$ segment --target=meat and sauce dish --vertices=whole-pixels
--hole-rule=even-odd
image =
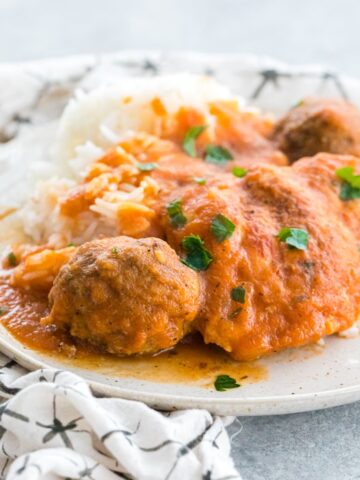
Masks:
[[[215,344],[237,361],[249,361],[283,349],[315,343],[323,337],[348,329],[358,321],[360,309],[360,113],[353,105],[341,100],[305,98],[278,120],[246,107],[222,87],[196,84],[202,95],[178,95],[175,87],[162,95],[161,90],[137,96],[134,92],[115,96],[116,89],[102,89],[72,102],[67,108],[60,124],[54,166],[56,174],[36,186],[24,207],[15,213],[22,223],[25,241],[9,244],[4,256],[0,290],[1,319],[6,328],[22,342],[50,350],[58,349],[73,357],[79,347],[120,356],[154,354],[171,349],[196,331],[207,344]]]

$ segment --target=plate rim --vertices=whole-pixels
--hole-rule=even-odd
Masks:
[[[318,410],[351,403],[360,399],[360,384],[351,386],[311,393],[299,393],[291,395],[252,397],[251,396],[224,398],[215,397],[209,398],[196,397],[189,395],[178,396],[173,394],[141,392],[124,387],[107,384],[92,379],[78,372],[78,370],[87,371],[73,367],[67,366],[64,370],[78,375],[87,382],[94,391],[103,395],[123,398],[135,401],[140,401],[160,410],[175,410],[188,408],[205,409],[214,414],[225,415],[257,416],[266,415],[278,415],[296,413]],[[21,366],[31,371],[35,371],[39,369],[47,369],[58,370],[58,368],[46,363],[47,353],[34,351],[17,340],[5,327],[1,325],[0,332],[0,351],[17,362]],[[35,358],[31,355],[32,351],[45,360]],[[3,336],[4,330],[11,339],[11,342]],[[145,380],[133,379],[136,381],[147,381]]]

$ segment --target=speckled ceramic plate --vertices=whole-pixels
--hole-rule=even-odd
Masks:
[[[123,53],[99,57],[90,56],[50,60],[25,64],[0,66],[0,169],[0,205],[15,204],[22,200],[18,195],[13,198],[11,184],[22,182],[25,191],[28,180],[28,167],[41,150],[49,148],[61,110],[76,88],[88,89],[111,78],[189,71],[213,75],[254,104],[270,111],[281,113],[306,95],[338,96],[349,99],[360,106],[360,82],[353,79],[339,76],[320,67],[291,67],[268,59],[249,56],[188,54],[166,55],[155,53]],[[261,360],[249,368],[263,373],[256,378],[249,375],[240,388],[224,392],[218,392],[205,386],[204,382],[194,377],[186,382],[162,381],[135,378],[130,372],[120,375],[116,359],[85,366],[72,360],[62,360],[35,352],[18,343],[4,328],[0,327],[0,350],[27,368],[34,369],[47,366],[72,370],[88,380],[99,393],[143,401],[158,408],[167,409],[204,407],[217,414],[253,415],[291,413],[324,408],[360,400],[360,337],[346,339],[335,336],[326,339],[324,347],[316,346],[283,352]],[[46,129],[46,143],[37,143],[36,139]],[[22,168],[3,169],[10,157],[12,163]],[[24,155],[25,149],[30,147],[33,155]],[[239,372],[244,373],[244,367],[239,366]]]

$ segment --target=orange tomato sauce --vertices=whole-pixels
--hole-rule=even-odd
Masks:
[[[199,335],[189,337],[172,349],[153,356],[146,355],[133,357],[119,357],[96,350],[93,346],[76,341],[64,332],[58,329],[53,325],[42,325],[41,320],[48,312],[48,302],[46,293],[27,290],[10,286],[6,278],[0,277],[0,308],[2,324],[16,340],[34,350],[61,361],[65,365],[87,369],[115,377],[130,377],[143,380],[162,382],[193,384],[207,388],[213,388],[213,383],[217,375],[224,374],[230,375],[242,384],[257,382],[267,377],[266,369],[258,362],[237,362],[231,359],[228,354],[217,347],[204,344]]]
[[[204,202],[205,208],[191,233],[197,233],[197,229],[208,230],[208,214],[217,206],[222,211],[222,197],[237,180],[231,177],[220,184],[218,199],[215,194],[217,176],[224,171],[230,171],[235,165],[250,166],[260,158],[262,162],[283,165],[287,163],[286,158],[265,138],[273,125],[264,119],[248,112],[239,112],[236,102],[214,102],[211,106],[211,113],[217,118],[213,141],[231,150],[234,157],[230,165],[220,167],[186,155],[180,147],[188,129],[193,126],[207,124],[203,114],[191,108],[181,108],[174,116],[169,116],[164,105],[158,97],[151,102],[151,107],[158,119],[158,131],[152,132],[158,137],[155,141],[148,136],[139,136],[123,142],[116,148],[109,151],[92,165],[85,180],[63,198],[60,205],[62,214],[71,218],[84,211],[88,211],[98,197],[104,198],[105,193],[113,187],[125,182],[137,187],[146,179],[153,180],[160,186],[161,194],[157,194],[150,182],[145,193],[146,206],[141,206],[144,211],[134,211],[135,206],[122,210],[118,220],[122,226],[122,234],[135,237],[150,236],[162,236],[169,225],[158,224],[164,205],[176,195],[185,195],[184,206],[188,200],[187,196],[192,195],[201,203],[201,195],[206,196]],[[14,277],[17,287],[13,289],[5,279],[0,280],[0,305],[4,310],[0,318],[1,322],[17,340],[34,350],[61,358],[63,362],[95,370],[109,371],[111,375],[128,376],[144,379],[154,379],[158,381],[199,382],[203,385],[213,385],[214,377],[220,374],[230,375],[242,382],[257,381],[266,376],[266,370],[256,362],[238,362],[232,359],[226,351],[212,345],[206,345],[199,335],[187,338],[174,348],[154,356],[118,357],[98,351],[92,346],[74,339],[53,325],[43,325],[40,319],[48,314],[48,302],[47,295],[56,272],[51,272],[49,285],[40,275],[38,285],[32,276],[28,282],[26,274],[37,268],[37,263],[30,257],[21,263]],[[152,172],[138,171],[128,159],[129,154],[141,163],[154,162],[159,166]],[[206,129],[197,143],[199,157],[203,157],[206,147],[211,141],[209,129]],[[209,180],[209,189],[197,185],[192,178],[203,177]],[[167,237],[172,240],[171,246],[180,244],[180,238],[175,238],[177,233],[169,231]],[[69,248],[57,252],[59,262],[65,263]],[[42,251],[42,262],[39,267],[48,272],[46,260]],[[134,231],[135,219],[144,220],[138,231]],[[216,244],[213,249],[223,255],[223,247]],[[195,192],[186,193],[186,189],[195,186]],[[208,234],[204,235],[207,242],[212,241]],[[39,293],[39,288],[45,288],[46,293]],[[124,103],[130,102],[132,98],[125,98]],[[60,265],[55,261],[55,271]],[[229,296],[227,291],[225,307]],[[194,212],[194,219],[199,216]],[[187,206],[190,213],[192,207]]]

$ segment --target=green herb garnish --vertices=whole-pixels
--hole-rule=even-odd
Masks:
[[[181,202],[180,200],[174,200],[167,205],[167,210],[170,220],[171,225],[176,228],[184,226],[186,224],[187,220],[182,211],[182,207]]]
[[[205,159],[207,162],[219,165],[223,165],[227,163],[228,161],[233,159],[233,157],[231,153],[226,149],[225,148],[220,146],[208,145],[205,150],[206,156],[205,154]]]
[[[242,307],[240,307],[236,309],[229,314],[228,319],[232,319],[236,317],[242,310]]]
[[[277,236],[279,240],[288,244],[291,248],[295,248],[299,250],[306,250],[308,244],[309,236],[308,232],[303,229],[286,227],[281,229]]]
[[[15,267],[17,264],[17,259],[14,253],[12,252],[10,252],[7,257],[9,265],[13,267]]]
[[[119,252],[118,248],[115,246],[111,248],[111,253],[116,256]]]
[[[341,200],[346,201],[360,198],[360,175],[354,175],[354,168],[350,166],[347,167],[344,167],[336,170],[336,174],[342,181],[340,192],[339,196]]]
[[[200,185],[205,185],[206,183],[206,179],[201,177],[192,177],[194,181]]]
[[[204,245],[204,241],[197,235],[192,234],[192,235],[184,237],[182,241],[182,245],[184,249],[187,254],[186,258],[182,260],[183,263],[194,270],[199,271],[206,270],[209,266],[213,259],[211,253],[206,249]]]
[[[157,164],[153,163],[149,162],[151,163],[136,163],[136,167],[141,171],[151,171],[157,168]]]
[[[235,301],[244,304],[245,302],[246,293],[245,289],[241,286],[237,287],[236,287],[231,290],[231,299]]]
[[[235,379],[227,375],[218,375],[215,380],[214,385],[216,390],[221,392],[226,390],[240,387],[241,385],[237,383]]]
[[[2,307],[0,307],[0,316],[1,316],[7,313],[8,310],[6,308]]]
[[[71,241],[68,245],[67,243],[67,247],[73,247],[76,245],[72,242]]]
[[[241,178],[245,176],[247,174],[247,170],[241,167],[234,167],[232,170],[232,174],[237,177]]]
[[[339,196],[341,200],[345,201],[354,200],[360,198],[360,189],[353,187],[349,184],[345,182],[343,182],[340,189],[340,193]]]
[[[196,149],[196,140],[207,127],[206,125],[199,125],[201,126],[196,126],[189,128],[185,135],[182,146],[184,150],[188,155],[192,157],[196,157],[197,154]]]
[[[219,214],[212,218],[211,225],[211,230],[217,241],[220,242],[224,241],[226,239],[231,237],[235,229],[235,224],[230,220],[222,214]]]

